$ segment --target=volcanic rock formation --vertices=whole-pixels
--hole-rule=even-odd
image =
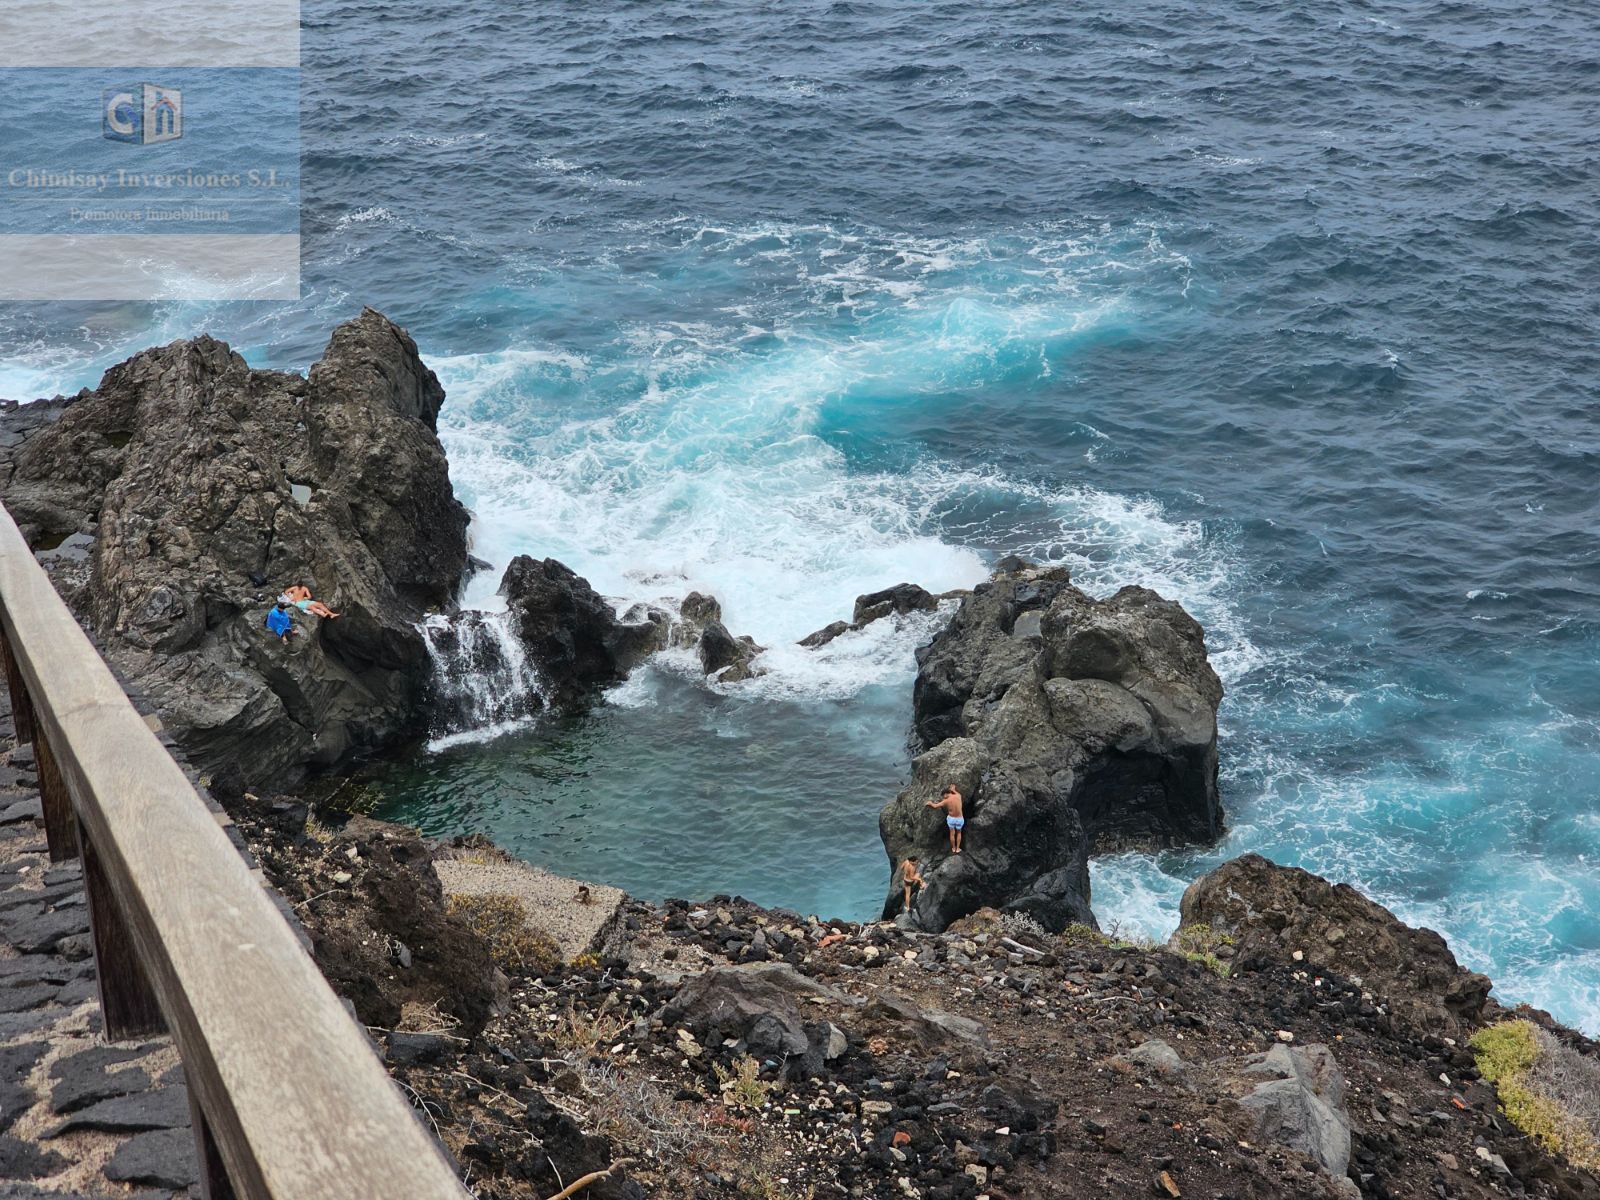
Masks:
[[[1013,557],[963,602],[948,625],[919,654],[913,707],[916,734],[925,751],[914,761],[912,784],[883,809],[879,828],[893,871],[906,856],[919,856],[927,883],[914,900],[909,921],[934,931],[981,907],[1024,912],[1053,930],[1070,923],[1093,925],[1086,860],[1091,850],[1168,845],[1217,836],[1222,818],[1217,794],[1216,714],[1223,688],[1208,662],[1202,628],[1180,606],[1145,588],[1129,587],[1098,601],[1072,585],[1066,567],[1038,568]],[[964,854],[950,856],[942,817],[924,806],[952,782],[967,800]],[[891,886],[884,916],[898,913],[902,893]]]
[[[309,376],[252,368],[226,345],[206,335],[145,351],[106,372],[97,390],[0,411],[0,494],[67,601],[126,680],[147,696],[196,769],[220,782],[275,788],[415,732],[430,664],[414,622],[431,609],[450,607],[467,562],[467,513],[454,496],[434,424],[445,392],[405,331],[371,309],[337,328]],[[337,621],[300,617],[297,635],[285,644],[263,630],[264,615],[281,589],[300,581],[342,616]]]

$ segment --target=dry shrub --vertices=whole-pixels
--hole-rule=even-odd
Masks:
[[[1019,940],[1031,940],[1036,944],[1049,936],[1043,926],[1032,916],[1023,912],[1003,912],[1000,919],[1000,925],[1005,934]]]
[[[597,1129],[622,1145],[642,1148],[648,1156],[671,1163],[695,1163],[707,1147],[708,1133],[691,1115],[686,1106],[674,1103],[659,1086],[640,1073],[625,1075],[610,1064],[586,1059],[573,1063],[585,1090],[588,1112]]]
[[[427,1033],[448,1033],[460,1026],[459,1019],[439,1009],[437,1000],[424,1004],[416,1000],[409,1000],[402,1003],[401,1018],[396,1027],[400,1031]]]
[[[542,974],[552,972],[561,965],[560,950],[553,938],[529,925],[525,906],[516,896],[504,893],[451,895],[447,900],[447,911],[452,915],[460,917],[486,944],[495,963],[508,972]]]
[[[1537,1036],[1541,1051],[1529,1074],[1530,1087],[1549,1097],[1559,1097],[1563,1106],[1572,1117],[1583,1124],[1595,1137],[1600,1138],[1600,1063],[1562,1043],[1544,1029],[1537,1029]]]
[[[1572,1050],[1526,1019],[1504,1021],[1480,1031],[1470,1040],[1481,1075],[1495,1084],[1502,1109],[1516,1127],[1582,1169],[1600,1169],[1600,1126],[1595,1117],[1600,1108],[1600,1065]]]
[[[612,999],[609,994],[599,1010],[591,1014],[569,1007],[551,1029],[550,1036],[559,1053],[576,1067],[579,1060],[593,1054],[615,1042],[627,1024],[624,1018],[610,1015],[608,1011]]]

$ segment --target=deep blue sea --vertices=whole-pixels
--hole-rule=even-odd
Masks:
[[[716,592],[732,628],[773,647],[762,681],[714,691],[672,657],[640,673],[588,719],[443,742],[385,778],[392,812],[438,832],[482,830],[535,861],[654,897],[729,892],[831,915],[872,915],[886,882],[875,814],[905,776],[913,649],[930,625],[881,626],[812,655],[785,644],[849,612],[856,593],[908,579],[936,589],[972,584],[1009,551],[1066,562],[1090,591],[1143,582],[1183,601],[1202,621],[1228,693],[1221,719],[1227,838],[1214,849],[1097,862],[1093,905],[1105,925],[1164,935],[1187,880],[1246,849],[1356,884],[1411,921],[1435,926],[1499,991],[1600,1032],[1600,462],[1597,199],[1600,31],[1581,5],[1384,2],[1089,5],[839,2],[510,6],[485,0],[306,0],[302,99],[304,302],[0,308],[0,395],[24,398],[77,388],[138,347],[208,329],[260,364],[306,367],[335,323],[371,303],[410,328],[450,392],[441,423],[459,495],[476,513],[476,551],[499,567],[519,552],[559,557],[619,599]],[[493,604],[490,577],[468,599]]]

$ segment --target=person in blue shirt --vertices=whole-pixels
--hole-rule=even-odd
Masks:
[[[286,643],[295,632],[289,610],[289,604],[281,599],[273,608],[269,609],[265,621],[265,626],[282,641]]]

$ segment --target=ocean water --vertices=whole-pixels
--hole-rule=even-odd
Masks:
[[[480,829],[534,860],[654,896],[732,892],[823,914],[870,916],[886,883],[875,813],[905,777],[912,657],[929,617],[801,652],[792,640],[847,613],[856,593],[908,579],[935,589],[971,584],[1008,551],[1067,562],[1090,591],[1143,582],[1185,602],[1204,624],[1228,694],[1221,717],[1227,837],[1214,849],[1098,861],[1093,904],[1103,923],[1161,936],[1189,879],[1247,849],[1356,884],[1493,976],[1500,995],[1600,1031],[1600,453],[1596,179],[1600,34],[1577,6],[1420,2],[1083,6],[805,2],[770,7],[665,1],[527,13],[487,0],[307,0],[303,96],[303,302],[0,308],[0,394],[21,399],[78,387],[141,346],[209,328],[259,364],[305,367],[334,323],[369,302],[410,328],[450,392],[441,428],[481,556],[554,555],[625,600],[715,591],[733,629],[772,647],[757,683],[707,688],[680,657],[659,659],[587,718],[441,736],[382,779],[392,813],[440,833]],[[494,607],[490,578],[468,600]]]

